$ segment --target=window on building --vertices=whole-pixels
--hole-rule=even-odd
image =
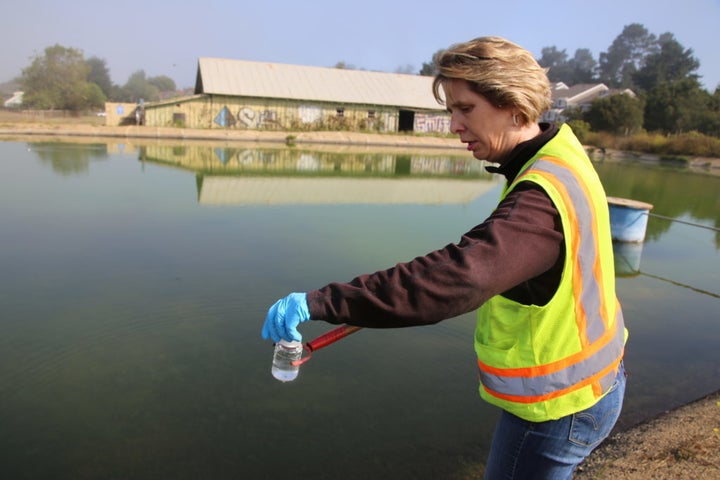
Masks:
[[[376,115],[376,112],[373,110],[369,110],[368,113],[368,119],[374,119]]]
[[[336,111],[336,116],[340,118],[344,117],[345,109],[341,107],[338,107]]]

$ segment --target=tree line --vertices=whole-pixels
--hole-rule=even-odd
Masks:
[[[44,53],[34,57],[29,66],[23,69],[19,82],[24,92],[23,103],[25,107],[47,110],[59,110],[82,111],[98,108],[104,108],[105,101],[128,102],[137,102],[141,99],[149,101],[158,100],[162,91],[176,91],[175,82],[169,77],[164,75],[148,77],[143,69],[136,71],[130,75],[126,83],[121,86],[113,83],[105,60],[97,57],[84,58],[82,50],[56,45],[45,48]]]
[[[543,48],[538,63],[548,69],[548,77],[552,83],[562,82],[569,86],[592,83],[602,83],[613,90],[631,92],[635,95],[609,95],[594,101],[588,110],[567,110],[562,113],[568,121],[584,122],[593,130],[625,135],[644,131],[670,134],[696,132],[720,138],[720,85],[711,93],[703,88],[697,73],[700,63],[691,50],[684,48],[670,32],[658,36],[651,33],[641,24],[634,23],[624,27],[605,52],[601,52],[597,61],[588,48],[578,48],[571,58],[566,51],[553,46]],[[419,74],[432,75],[435,70],[435,60],[424,64]]]
[[[562,82],[569,86],[586,83],[603,83],[612,89],[634,93],[630,95],[608,95],[593,102],[589,109],[567,109],[562,113],[566,119],[594,131],[625,135],[641,132],[657,132],[663,135],[693,132],[720,138],[720,85],[711,93],[703,89],[697,72],[701,64],[690,49],[683,47],[671,33],[651,34],[642,24],[634,23],[626,26],[596,61],[588,48],[578,48],[571,58],[566,51],[553,46],[543,48],[538,63],[547,69],[550,82]],[[105,60],[97,57],[85,59],[81,50],[54,45],[35,57],[19,78],[24,94],[23,102],[27,107],[42,109],[61,109],[79,111],[102,107],[106,101],[133,102],[158,100],[160,91],[172,91],[176,89],[174,81],[165,75],[147,77],[143,70],[134,71],[123,86],[112,84]],[[437,51],[430,62],[422,64],[419,75],[434,75]],[[335,68],[355,68],[340,61]],[[404,66],[404,73],[412,73]]]

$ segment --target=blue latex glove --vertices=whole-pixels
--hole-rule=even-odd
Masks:
[[[306,298],[306,293],[292,293],[286,297],[277,301],[268,311],[265,322],[262,329],[262,337],[265,339],[271,338],[275,343],[283,339],[287,341],[301,341],[302,337],[297,328],[299,324],[310,319],[309,311]]]

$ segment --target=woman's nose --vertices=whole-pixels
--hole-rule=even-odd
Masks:
[[[457,134],[463,131],[465,129],[464,128],[461,122],[460,122],[452,116],[451,115],[450,124],[450,129],[451,133]]]

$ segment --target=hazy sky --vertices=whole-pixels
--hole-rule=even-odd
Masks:
[[[194,86],[198,58],[202,56],[332,67],[341,61],[362,69],[393,72],[410,64],[416,73],[441,48],[479,36],[500,35],[524,46],[539,58],[543,47],[555,46],[573,56],[577,48],[589,48],[596,60],[629,23],[640,23],[655,35],[670,31],[683,47],[692,49],[701,66],[698,72],[705,87],[712,92],[720,82],[720,0],[614,0],[596,1],[576,0],[534,1],[518,0],[368,0],[351,2],[339,0],[210,0],[187,2],[180,0],[2,0],[3,24],[0,30],[0,83],[16,77],[47,47],[56,44],[82,50],[86,58],[96,56],[105,59],[113,82],[122,85],[134,71],[144,70],[148,76],[168,75],[181,87]]]

